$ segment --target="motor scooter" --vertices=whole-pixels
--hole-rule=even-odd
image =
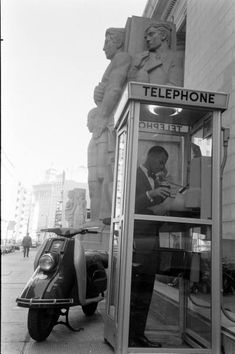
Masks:
[[[46,232],[55,233],[57,236],[50,237],[44,241],[37,253],[34,262],[34,272],[21,294],[16,300],[18,306],[28,308],[28,330],[31,337],[37,341],[43,341],[49,336],[53,328],[57,324],[63,324],[74,331],[81,330],[71,326],[69,322],[69,311],[70,307],[80,305],[85,315],[89,316],[93,315],[97,308],[98,302],[104,299],[104,295],[107,285],[107,277],[105,269],[108,267],[108,254],[104,251],[85,250],[80,239],[81,235],[98,232],[94,230],[65,228],[49,228],[41,230]],[[60,316],[65,316],[66,321],[58,321]]]

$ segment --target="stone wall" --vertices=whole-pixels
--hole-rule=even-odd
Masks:
[[[193,87],[198,89],[216,91],[222,91],[230,93],[229,109],[223,115],[223,127],[230,127],[230,135],[227,164],[224,171],[223,186],[223,239],[224,254],[229,258],[234,258],[234,246],[235,236],[235,0],[221,0],[217,1],[211,0],[188,0],[187,5],[186,49],[185,54],[185,87]]]

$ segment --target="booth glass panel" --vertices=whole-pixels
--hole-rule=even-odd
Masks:
[[[124,182],[124,177],[125,169],[124,171],[125,161],[126,142],[126,138],[127,136],[126,131],[123,131],[118,137],[118,147],[117,168],[117,176],[116,185],[115,192],[116,190],[115,199],[115,205],[114,216],[115,218],[120,217],[121,213],[122,213],[121,206],[122,198],[122,194]]]
[[[136,215],[134,224],[131,293],[130,306],[129,346],[139,347],[143,345],[137,341],[144,334],[150,341],[161,343],[162,347],[169,348],[192,348],[195,342],[203,347],[211,348],[211,226],[198,224],[142,220]]]
[[[118,281],[119,275],[118,277],[119,271],[118,264],[119,264],[118,260],[118,256],[120,245],[119,243],[121,238],[120,235],[119,224],[114,222],[113,227],[112,252],[110,270],[111,274],[110,279],[111,283],[109,295],[109,299],[108,314],[113,318],[114,318],[117,311],[118,296],[118,292],[119,286]]]
[[[124,128],[120,133],[117,138],[117,154],[116,175],[115,186],[114,209],[114,221],[112,227],[112,245],[111,250],[110,273],[110,278],[108,306],[108,313],[112,318],[116,318],[118,310],[117,308],[119,292],[120,272],[121,255],[122,233],[122,225],[121,216],[123,212],[122,208],[123,202],[123,191],[125,179],[125,160],[127,137],[127,133]]]
[[[166,215],[170,216],[195,218],[202,219],[211,219],[211,215],[212,195],[211,191],[212,185],[212,127],[213,123],[211,111],[179,108],[141,104],[139,124],[137,168],[137,176],[135,212],[141,214]],[[159,160],[159,155],[162,152],[156,148],[160,147],[165,153],[167,157]],[[168,194],[166,190],[160,191],[152,191],[158,187],[168,188]],[[143,193],[141,199],[139,193]]]
[[[145,335],[151,340],[159,342],[164,348],[190,348],[196,346],[211,348],[211,197],[212,175],[212,113],[206,110],[188,109],[183,108],[141,104],[140,111],[138,135],[136,178],[135,211],[133,242],[132,274],[130,307],[129,346],[138,346],[138,338]],[[139,346],[144,345],[139,340]]]

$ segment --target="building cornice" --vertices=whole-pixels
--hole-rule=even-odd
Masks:
[[[145,17],[152,18],[155,20],[159,20],[168,21],[174,22],[176,26],[176,30],[178,30],[181,26],[186,16],[186,8],[187,0],[148,0],[148,1],[144,10],[143,16]]]
[[[167,3],[167,1],[165,0],[148,0],[148,1],[145,7],[143,14],[144,17],[152,18],[156,19],[160,19]]]
[[[169,0],[165,2],[166,6],[165,9],[162,14],[162,20],[166,21],[170,18],[176,4],[178,0]]]
[[[182,25],[183,24],[186,17],[187,7],[187,0],[177,0],[174,6],[169,13],[168,18],[166,16],[165,20],[171,20],[173,16],[173,22],[174,22],[176,26],[176,27],[177,32],[178,30]]]

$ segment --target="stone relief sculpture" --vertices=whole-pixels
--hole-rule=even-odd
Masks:
[[[171,35],[172,29],[169,23],[153,22],[146,27],[144,38],[148,50],[138,54],[134,57],[131,68],[129,72],[128,79],[133,81],[144,82],[174,86],[182,86],[183,82],[182,69],[179,65],[177,56],[175,51],[171,49]]]
[[[75,201],[76,207],[74,213],[74,227],[76,228],[80,227],[85,223],[86,217],[86,205],[85,190],[83,190],[75,189]]]
[[[68,200],[65,207],[65,220],[67,221],[68,227],[73,227],[73,217],[75,209],[74,192],[73,190],[72,190],[68,192]]]
[[[113,170],[114,166],[115,139],[114,130],[114,111],[122,92],[123,87],[127,79],[128,72],[131,62],[131,57],[127,52],[123,52],[123,48],[125,37],[125,29],[119,28],[109,28],[106,32],[105,37],[104,50],[106,57],[110,62],[104,74],[100,83],[94,88],[94,100],[97,106],[96,111],[93,111],[94,115],[94,121],[92,141],[89,146],[88,159],[89,168],[91,169],[93,158],[91,155],[95,152],[96,158],[96,165],[93,170],[93,173],[96,169],[96,179],[97,185],[94,181],[89,183],[92,209],[91,221],[100,220],[110,217],[111,213],[112,197]],[[95,188],[100,193],[94,193]]]
[[[67,226],[70,227],[75,228],[79,227],[83,224],[85,223],[86,213],[86,208],[85,191],[81,190],[78,189],[80,188],[75,188],[75,189],[68,191],[68,200],[65,207],[65,219],[67,222]]]
[[[101,82],[94,88],[94,101],[97,106],[89,112],[87,125],[89,130],[92,134],[88,149],[88,177],[89,191],[91,203],[91,221],[96,221],[111,217],[113,177],[115,150],[114,119],[114,112],[122,93],[125,84],[128,80],[178,86],[182,86],[183,82],[182,68],[180,67],[176,53],[173,49],[172,41],[173,25],[166,22],[154,22],[146,18],[134,18],[129,23],[133,24],[133,29],[129,27],[127,35],[125,28],[111,28],[107,29],[105,36],[104,50],[106,58],[111,61],[104,73]],[[133,23],[138,21],[141,25],[143,36],[140,40],[140,34],[136,35],[134,28],[136,28],[136,24]],[[139,43],[137,47],[148,49],[138,54],[135,54],[133,43],[135,40]],[[133,59],[128,52],[130,45]],[[126,51],[124,51],[124,41],[126,46]],[[126,35],[129,40],[125,41]]]

